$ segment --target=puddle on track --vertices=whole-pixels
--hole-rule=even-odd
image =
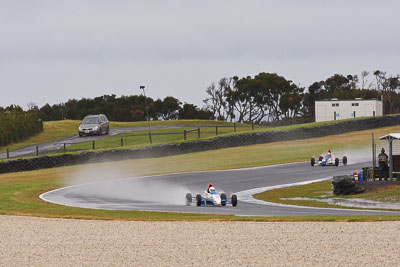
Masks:
[[[292,200],[297,201],[301,200],[312,201],[317,201],[327,203],[333,205],[337,205],[345,207],[365,208],[370,209],[385,209],[396,210],[400,209],[400,203],[394,202],[381,202],[370,200],[359,198],[352,198],[348,199],[338,198],[306,198],[297,197],[293,198],[280,198],[283,200]]]

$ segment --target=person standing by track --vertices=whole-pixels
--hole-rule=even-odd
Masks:
[[[388,162],[388,156],[385,152],[385,150],[386,149],[382,148],[381,152],[378,157],[379,167],[379,181],[382,181],[382,178],[386,179],[384,180],[387,181],[388,179],[388,169],[389,171]]]

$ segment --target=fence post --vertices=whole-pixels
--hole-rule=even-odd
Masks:
[[[40,155],[39,154],[39,148],[37,144],[36,146],[36,156]]]
[[[63,148],[65,154],[66,152],[66,143],[64,143]]]
[[[254,122],[252,122],[252,130],[254,130]]]
[[[374,155],[376,155],[376,148],[377,144],[375,142],[374,144]],[[374,177],[373,181],[375,181],[375,168],[374,171]]]
[[[198,128],[198,139],[200,139],[200,128]]]
[[[92,150],[96,149],[95,148],[95,140],[93,140],[92,143]]]
[[[184,140],[186,140],[186,134],[187,134],[185,129],[184,132]]]
[[[216,135],[218,135],[218,126],[216,126]]]
[[[9,148],[7,148],[7,159],[9,159]]]
[[[234,122],[234,132],[236,132],[236,122]]]
[[[373,165],[372,168],[375,169],[376,163],[376,158],[374,148],[375,141],[374,138],[374,134],[373,132],[371,138],[372,136],[372,161]]]
[[[121,147],[123,147],[123,138],[121,136]]]

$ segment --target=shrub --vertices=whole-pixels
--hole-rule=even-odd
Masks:
[[[17,142],[26,139],[31,136],[35,135],[43,131],[43,127],[42,122],[39,118],[38,112],[34,111],[29,111],[25,112],[20,110],[9,110],[0,112],[0,146],[5,146],[13,142]]]

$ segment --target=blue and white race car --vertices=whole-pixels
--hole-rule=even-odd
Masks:
[[[230,204],[234,207],[238,206],[237,205],[237,196],[236,194],[232,194],[230,198],[227,198],[227,197],[226,193],[218,193],[215,189],[215,188],[210,186],[208,190],[203,192],[203,194],[197,194],[196,197],[192,197],[192,193],[187,193],[186,196],[186,205],[191,205],[192,202],[195,202],[197,206],[207,205],[210,206],[227,206],[225,205]]]
[[[343,156],[342,160],[340,160],[337,156],[336,158],[330,150],[329,150],[327,154],[324,155],[320,155],[318,160],[317,162],[314,156],[311,159],[311,166],[313,166],[316,164],[322,166],[339,166],[340,163],[344,164],[342,165],[347,165],[347,156]]]

